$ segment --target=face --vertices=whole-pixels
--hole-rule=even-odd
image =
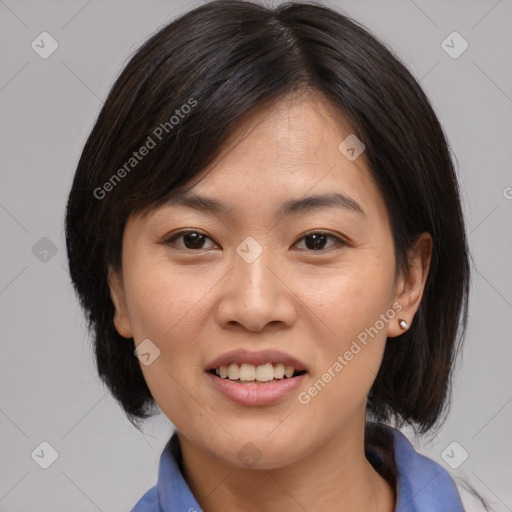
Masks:
[[[123,239],[122,274],[112,274],[111,291],[116,310],[114,323],[120,334],[143,346],[147,364],[139,363],[156,403],[182,435],[201,450],[239,468],[246,464],[244,449],[259,459],[259,468],[274,468],[298,461],[331,440],[360,430],[364,422],[367,395],[379,369],[386,341],[402,332],[397,324],[401,317],[410,323],[421,298],[428,263],[424,249],[413,254],[410,274],[395,274],[395,258],[392,234],[385,204],[361,156],[351,162],[337,147],[352,131],[330,117],[331,107],[320,97],[312,96],[293,102],[285,101],[251,116],[229,140],[224,151],[194,182],[186,193],[213,199],[224,205],[223,211],[171,202],[145,216],[129,217]],[[208,371],[216,359],[234,350],[245,350],[248,360],[238,353],[227,360],[235,364],[229,374],[234,379],[240,362],[244,379],[253,377],[253,367],[261,379],[273,378],[272,367],[288,355],[296,359],[293,372],[302,367],[304,374],[259,384],[234,382]],[[282,203],[338,193],[341,199],[334,203],[312,201],[281,212]]]

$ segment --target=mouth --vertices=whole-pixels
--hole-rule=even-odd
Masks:
[[[263,385],[275,382],[292,379],[308,373],[306,370],[297,370],[294,366],[281,363],[274,363],[270,362],[262,365],[257,365],[246,363],[232,363],[207,370],[211,375],[236,383],[249,385],[253,384]]]
[[[252,407],[269,406],[291,398],[297,393],[299,388],[305,384],[308,372],[304,370],[298,370],[290,365],[268,363],[257,365],[245,363],[232,363],[227,366],[222,366],[206,370],[206,375],[213,388],[225,398],[239,406]]]
[[[291,398],[306,381],[309,368],[298,358],[279,350],[272,349],[262,350],[256,352],[243,349],[237,349],[219,356],[206,365],[205,372],[208,380],[215,390],[229,400],[239,405],[248,406],[268,406]]]

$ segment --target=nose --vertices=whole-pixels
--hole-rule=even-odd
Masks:
[[[270,326],[282,329],[290,326],[295,322],[297,315],[296,306],[297,298],[292,290],[292,286],[282,265],[278,265],[277,258],[273,258],[270,250],[265,250],[253,261],[249,262],[235,253],[233,260],[233,267],[222,283],[221,294],[217,310],[217,320],[222,327],[237,326],[255,332],[264,330]]]

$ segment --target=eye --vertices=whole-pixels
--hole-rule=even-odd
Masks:
[[[181,231],[165,239],[162,243],[166,245],[173,245],[183,249],[193,250],[202,249],[206,249],[209,247],[204,247],[204,243],[207,239],[212,240],[208,236],[201,232],[196,230],[190,230],[186,231]],[[184,246],[176,243],[176,241],[181,238],[183,239]]]
[[[307,234],[300,238],[299,241],[306,241],[305,246],[306,244],[307,249],[314,251],[321,251],[325,249],[326,240],[330,238],[335,241],[333,245],[335,247],[345,246],[347,244],[345,242],[336,236],[328,232],[318,230]],[[307,242],[309,239],[309,243]]]

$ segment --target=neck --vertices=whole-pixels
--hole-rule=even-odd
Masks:
[[[394,512],[396,504],[395,491],[377,472],[364,456],[364,422],[362,428],[352,429],[337,433],[324,444],[313,447],[310,453],[291,464],[271,469],[252,469],[235,467],[224,460],[194,444],[178,432],[182,454],[184,477],[204,512],[237,512],[241,510],[252,512],[276,512],[284,510],[302,512],[323,512],[335,510],[342,512]]]

